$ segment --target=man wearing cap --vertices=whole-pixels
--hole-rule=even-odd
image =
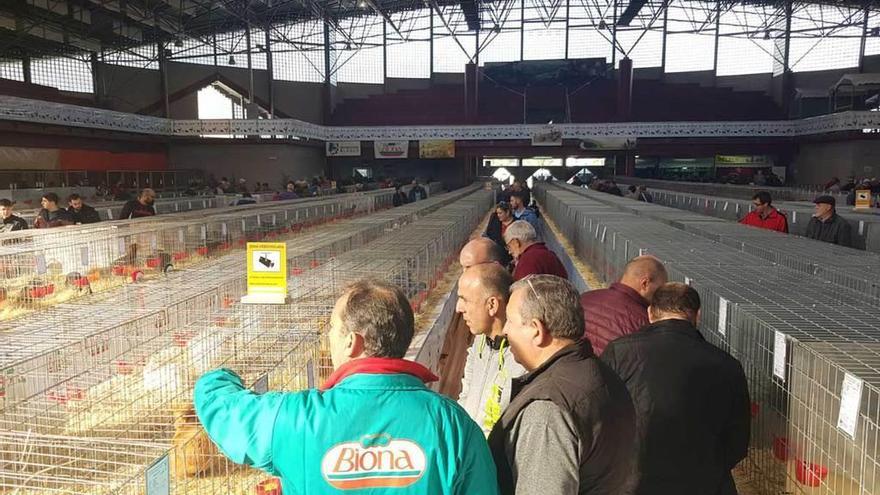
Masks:
[[[836,202],[834,197],[829,195],[823,195],[818,197],[814,200],[815,206],[815,213],[808,224],[805,235],[806,237],[824,242],[827,242],[847,247],[852,247],[852,229],[848,222],[837,214],[835,208]]]

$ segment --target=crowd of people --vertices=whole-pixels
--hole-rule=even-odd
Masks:
[[[596,191],[645,202],[653,203],[653,197],[648,191],[646,185],[630,185],[624,192],[620,187],[613,179],[601,179],[592,175],[589,181],[582,181],[578,175],[573,178],[572,184],[579,187],[585,187]]]
[[[66,208],[61,206],[61,201],[56,193],[50,192],[41,195],[41,207],[34,220],[32,227],[38,229],[51,228],[72,225],[97,223],[101,221],[98,211],[93,207],[85,203],[82,197],[76,193],[68,195]],[[155,200],[155,192],[148,188],[140,191],[137,198],[126,202],[121,210],[119,220],[137,218],[156,215],[156,211],[153,205]],[[0,227],[0,233],[11,232],[29,229],[27,221],[14,214],[14,204],[11,200],[4,198],[0,200],[0,213],[3,223]]]
[[[526,186],[517,182],[500,197],[486,235],[469,241],[458,255],[463,271],[458,281],[456,307],[471,334],[459,397],[455,400],[429,390],[428,385],[440,379],[422,365],[404,358],[414,335],[414,315],[402,289],[378,280],[356,282],[337,300],[330,317],[329,345],[334,371],[319,389],[293,393],[252,393],[232,370],[216,370],[201,377],[195,386],[195,409],[209,436],[232,461],[260,468],[282,479],[285,490],[308,492],[369,488],[384,494],[412,485],[417,493],[501,494],[736,494],[731,470],[746,456],[750,431],[750,402],[745,373],[737,360],[706,341],[698,329],[701,312],[700,295],[688,285],[670,282],[663,263],[651,256],[639,256],[628,263],[620,280],[606,288],[577,293],[560,258],[540,240],[541,217]]]
[[[231,460],[265,470],[282,479],[285,490],[305,493],[367,488],[386,494],[411,485],[416,493],[503,494],[736,494],[731,470],[746,456],[750,431],[750,401],[745,375],[739,361],[707,342],[697,329],[701,312],[700,296],[690,285],[668,282],[665,267],[656,259],[645,255],[630,261],[621,280],[610,287],[579,294],[563,276],[533,273],[517,281],[503,263],[499,247],[486,237],[469,242],[459,255],[464,269],[458,283],[456,308],[473,335],[457,401],[430,390],[427,385],[440,379],[422,365],[404,358],[414,335],[414,317],[403,290],[380,280],[356,282],[337,300],[330,318],[329,345],[334,371],[320,389],[291,393],[252,393],[232,370],[212,370],[197,381],[194,395],[195,411],[210,437]]]
[[[862,178],[858,179],[852,176],[848,178],[846,183],[842,183],[838,177],[834,177],[826,183],[823,187],[824,192],[831,194],[838,194],[845,193],[847,205],[851,206],[855,205],[855,195],[857,190],[868,190],[873,199],[872,204],[877,207],[880,207],[880,179],[876,178]]]

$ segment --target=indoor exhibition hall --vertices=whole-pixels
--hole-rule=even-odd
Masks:
[[[0,15],[0,495],[797,495],[880,495],[880,2],[844,0],[2,0]]]

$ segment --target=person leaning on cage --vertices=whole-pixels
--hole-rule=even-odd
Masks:
[[[140,193],[137,198],[129,201],[125,203],[119,217],[120,220],[141,218],[156,215],[156,211],[154,205],[156,194],[154,190],[149,188],[145,188]]]
[[[772,206],[772,197],[768,191],[758,191],[753,195],[752,200],[754,210],[750,212],[739,221],[740,224],[776,231],[783,233],[788,233],[788,226],[787,217]]]
[[[0,201],[0,217],[2,217],[2,225],[0,225],[0,233],[10,232],[28,229],[27,221],[20,217],[13,214],[13,207],[14,203],[10,200],[3,197]]]
[[[88,224],[100,222],[100,217],[97,211],[92,206],[85,204],[82,198],[79,194],[73,193],[68,198],[68,204],[69,206],[67,210],[76,224]]]
[[[34,228],[51,228],[70,225],[74,223],[72,215],[65,209],[60,207],[58,204],[60,200],[57,194],[51,192],[44,194],[41,198],[41,204],[42,208],[38,213],[34,223]]]
[[[815,211],[806,228],[805,237],[820,241],[839,245],[847,247],[852,247],[852,228],[846,219],[837,214],[836,207],[836,201],[834,197],[829,195],[823,195],[818,197],[814,201],[815,207]]]
[[[246,388],[240,377],[228,369],[212,370],[197,381],[194,394],[195,412],[210,437],[232,461],[261,469],[282,479],[283,493],[327,493],[339,490],[367,490],[371,493],[401,493],[491,495],[498,493],[494,464],[481,430],[456,402],[428,389],[425,384],[438,378],[419,363],[403,359],[414,335],[413,312],[402,290],[385,282],[368,280],[355,283],[337,300],[331,315],[328,336],[334,371],[320,389],[290,393],[270,392],[260,395]]]

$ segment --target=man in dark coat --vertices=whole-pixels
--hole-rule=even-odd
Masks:
[[[74,223],[79,224],[88,224],[100,222],[100,217],[97,211],[91,206],[84,203],[80,195],[73,193],[68,198],[68,202],[69,206],[67,210],[72,216]]]
[[[594,290],[583,293],[580,299],[583,309],[585,324],[585,337],[590,340],[595,352],[601,355],[608,343],[620,337],[633,333],[648,324],[648,307],[655,291],[667,282],[668,276],[664,265],[653,256],[639,256],[628,262],[620,280],[607,288]]]
[[[131,200],[124,205],[119,218],[120,220],[141,218],[156,215],[154,204],[156,194],[151,188],[145,188],[140,193],[137,199]]]
[[[0,201],[0,219],[2,219],[2,224],[0,224],[0,233],[10,232],[28,229],[28,223],[22,218],[13,214],[13,207],[14,203],[10,200],[3,197]]]
[[[834,197],[829,195],[818,196],[814,201],[815,205],[815,213],[808,224],[805,234],[806,237],[824,242],[827,242],[847,247],[852,247],[852,228],[848,222],[836,213],[836,201]]]
[[[680,283],[668,283],[655,292],[649,311],[650,325],[635,333],[610,342],[601,357],[625,382],[635,403],[639,446],[637,495],[729,495],[738,493],[730,471],[747,455],[750,433],[750,400],[746,378],[739,361],[706,341],[696,328],[700,311],[700,297],[692,287]]]
[[[498,473],[501,494],[533,495],[560,494],[630,495],[632,489],[636,449],[634,408],[625,386],[612,370],[595,356],[588,341],[582,339],[583,320],[576,290],[568,281],[552,275],[535,275],[516,282],[511,288],[504,329],[513,356],[529,373],[512,380],[510,402],[493,428],[488,439]]]
[[[34,228],[50,228],[71,225],[73,224],[73,217],[68,213],[66,209],[60,207],[58,204],[60,200],[57,194],[51,192],[44,194],[41,198],[41,206],[43,207],[38,213],[37,217],[34,222]]]

